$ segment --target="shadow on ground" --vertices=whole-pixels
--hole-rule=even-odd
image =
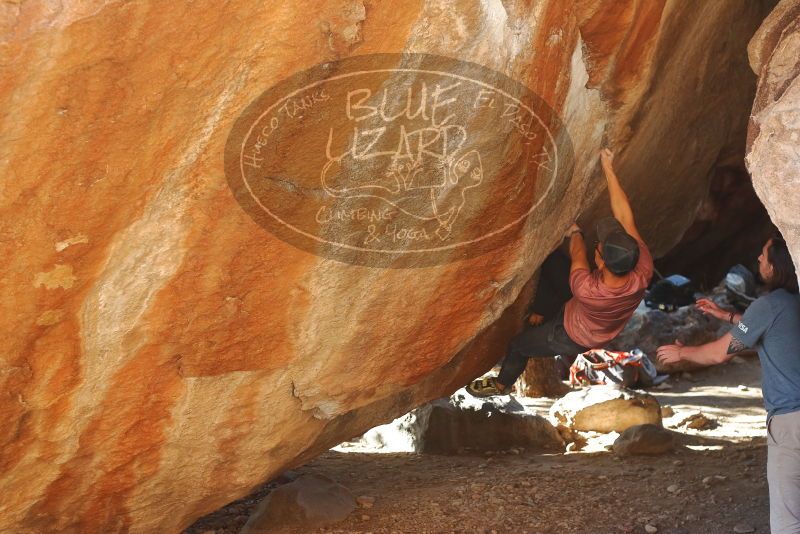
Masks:
[[[739,359],[726,365],[671,378],[667,390],[650,390],[663,406],[669,405],[676,414],[664,420],[664,425],[678,435],[679,448],[671,455],[619,459],[609,452],[560,454],[498,453],[479,456],[439,456],[411,454],[329,451],[291,475],[314,473],[326,475],[349,488],[356,495],[375,497],[374,507],[355,511],[345,522],[314,532],[345,533],[529,533],[533,534],[604,533],[644,533],[646,524],[660,533],[730,533],[736,525],[753,527],[755,533],[769,533],[766,477],[765,413],[762,405],[758,359]],[[283,479],[265,485],[251,495],[197,521],[186,534],[237,534],[259,501]],[[703,430],[687,429],[678,423],[696,412],[713,418],[717,426]],[[520,399],[546,416],[553,399]]]

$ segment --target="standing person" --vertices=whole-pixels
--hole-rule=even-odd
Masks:
[[[523,372],[530,357],[574,356],[593,348],[599,348],[615,338],[624,327],[641,301],[652,276],[653,268],[652,258],[638,231],[629,201],[613,168],[613,152],[604,148],[600,154],[601,163],[608,185],[611,208],[613,216],[600,221],[597,226],[598,242],[593,251],[597,270],[591,271],[582,231],[576,224],[572,225],[564,237],[569,240],[569,268],[557,266],[560,260],[558,253],[551,255],[542,265],[542,275],[531,315],[525,329],[511,340],[499,375],[476,380],[467,386],[467,391],[478,397],[509,394],[512,386]]]
[[[666,364],[684,360],[706,365],[724,363],[746,348],[757,348],[762,368],[762,391],[767,412],[768,456],[767,478],[769,486],[771,534],[800,533],[800,300],[795,269],[785,241],[778,236],[767,241],[759,257],[759,276],[768,285],[769,293],[755,300],[743,315],[723,310],[708,299],[697,301],[697,307],[706,314],[728,321],[733,325],[730,331],[716,341],[700,346],[667,345],[658,348],[658,360]]]

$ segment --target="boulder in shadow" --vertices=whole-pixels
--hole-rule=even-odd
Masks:
[[[661,455],[672,451],[675,446],[675,441],[673,433],[658,425],[651,424],[635,425],[629,428],[622,433],[613,444],[613,449],[616,454],[620,456],[641,455]]]
[[[264,500],[260,503],[239,534],[259,534],[276,533],[289,530],[317,528],[343,521],[356,507],[356,500],[348,489],[325,476],[312,474],[301,476],[293,482],[281,486],[270,492]]]
[[[512,397],[505,396],[482,399],[477,399],[460,390],[448,399],[438,399],[421,408],[427,411],[427,420],[420,434],[420,451],[425,453],[442,454],[452,454],[466,449],[474,451],[495,451],[518,447],[528,450],[555,451],[564,451],[565,444],[555,427],[545,418],[527,409]]]

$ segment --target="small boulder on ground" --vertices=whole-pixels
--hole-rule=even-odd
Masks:
[[[555,427],[545,418],[526,408],[513,398],[507,396],[478,399],[471,396],[462,389],[458,391],[451,397],[434,401],[419,409],[427,411],[427,417],[418,417],[426,423],[420,430],[420,452],[438,454],[452,454],[461,450],[482,451],[506,450],[522,446],[525,450],[564,451],[565,444]]]
[[[358,441],[374,449],[379,449],[389,452],[413,452],[437,454],[458,454],[464,452],[508,451],[512,453],[521,449],[532,451],[564,451],[565,443],[558,431],[549,421],[509,396],[500,396],[483,399],[474,398],[462,388],[449,397],[432,401],[387,424],[376,427],[364,434]]]
[[[375,498],[370,496],[363,495],[356,498],[356,501],[359,507],[367,509],[370,508],[375,504]]]
[[[644,424],[631,427],[624,431],[613,444],[613,449],[616,454],[621,456],[638,455],[658,455],[668,453],[674,449],[675,441],[672,433],[658,425],[650,424]]]
[[[647,424],[661,425],[661,414],[659,402],[651,395],[611,386],[598,385],[571,392],[554,403],[550,410],[550,417],[554,424],[564,426],[570,429],[584,432],[591,431],[602,433],[617,432],[621,433],[633,426]]]
[[[348,489],[327,477],[319,475],[303,475],[293,482],[281,486],[271,491],[258,506],[241,531],[241,534],[263,534],[280,532],[284,530],[301,528],[310,529],[337,523],[343,520],[356,509],[356,500]]]
[[[714,419],[702,413],[695,413],[682,420],[677,426],[684,426],[688,429],[701,430],[708,430],[716,428],[718,426],[718,422]]]

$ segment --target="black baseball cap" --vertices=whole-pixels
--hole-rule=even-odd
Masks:
[[[619,275],[628,274],[636,265],[639,258],[639,246],[637,240],[628,234],[617,219],[613,217],[606,217],[597,223],[597,233],[598,241],[602,244],[601,255],[606,266],[612,273]]]

